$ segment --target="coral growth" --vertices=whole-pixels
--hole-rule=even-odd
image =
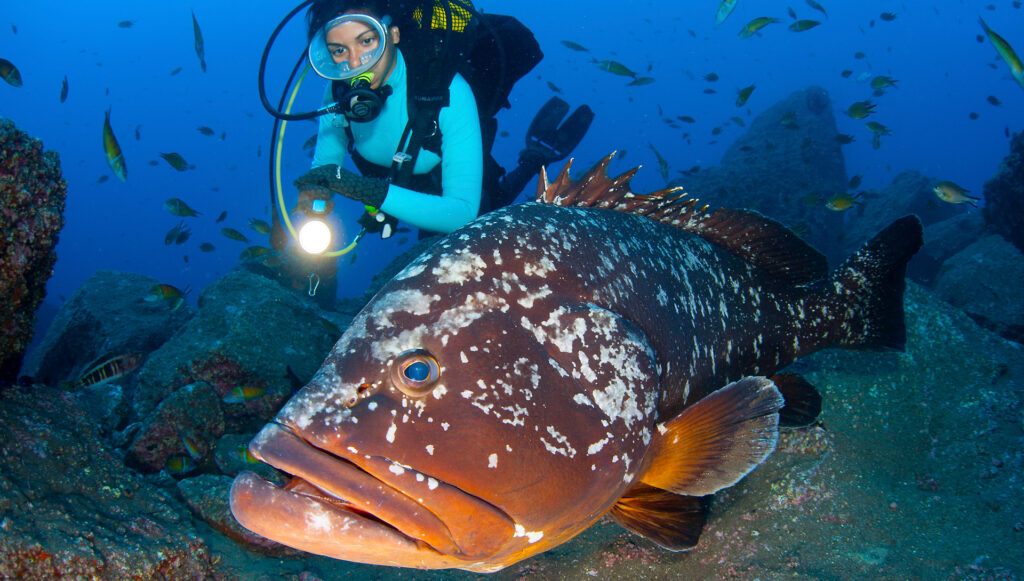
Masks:
[[[66,181],[62,179],[58,155],[54,152],[43,152],[41,142],[18,130],[10,120],[0,118],[0,234],[0,322],[0,383],[13,382],[20,368],[25,349],[31,340],[35,312],[45,295],[45,285],[51,274],[56,257],[55,248],[64,220],[63,215],[66,193]]]

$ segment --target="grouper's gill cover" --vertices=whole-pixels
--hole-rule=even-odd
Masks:
[[[829,275],[823,257],[777,223],[752,212],[723,210],[709,213],[671,191],[641,196],[628,192],[630,173],[610,181],[605,175],[608,157],[576,184],[563,172],[553,184],[543,177],[537,202],[511,206],[484,216],[441,240],[388,283],[354,320],[314,378],[249,445],[252,454],[293,476],[280,488],[246,472],[238,477],[231,490],[232,514],[250,530],[296,548],[341,559],[382,565],[495,571],[568,540],[608,512],[624,526],[674,551],[694,546],[705,520],[699,498],[736,483],[773,451],[779,425],[812,422],[821,406],[814,389],[795,376],[773,375],[796,358],[824,347],[901,348],[904,341],[902,298],[905,264],[921,244],[921,226],[913,216],[897,221]]]

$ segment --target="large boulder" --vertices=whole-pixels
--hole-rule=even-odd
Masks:
[[[120,457],[104,446],[92,419],[78,408],[74,394],[40,385],[0,391],[0,579],[197,579],[213,577],[211,553],[190,518],[188,511],[173,497],[124,467]]]
[[[150,355],[138,373],[132,405],[133,423],[125,430],[121,440],[129,446],[129,460],[144,471],[160,471],[169,455],[181,451],[181,434],[193,437],[204,452],[212,449],[216,439],[225,433],[254,432],[268,420],[291,394],[314,374],[347,323],[338,314],[321,311],[313,302],[287,290],[274,281],[244,269],[235,269],[203,290],[198,301],[199,311],[169,340]],[[237,388],[246,388],[247,397],[242,401],[224,401]],[[214,406],[217,413],[199,419],[198,409]]]
[[[155,350],[170,338],[196,312],[188,303],[175,304],[168,301],[145,301],[151,289],[161,281],[141,274],[101,269],[87,279],[61,307],[39,346],[31,353],[23,371],[37,382],[53,385],[65,380],[72,381],[90,364],[102,358],[130,353],[146,354]]]
[[[968,246],[945,262],[936,282],[936,292],[939,297],[962,309],[979,324],[1011,340],[1024,344],[1024,254],[1000,235],[988,235]]]
[[[0,384],[11,383],[16,379],[26,350],[34,332],[34,315],[46,293],[45,286],[51,275],[56,258],[55,249],[64,221],[63,215],[66,193],[66,182],[62,177],[58,155],[54,151],[43,152],[41,142],[18,130],[10,120],[0,118],[0,234],[0,364]]]
[[[1011,151],[1003,160],[996,174],[984,184],[985,214],[986,220],[993,228],[995,232],[1001,235],[1024,252],[1024,132],[1015,134],[1011,142]]]

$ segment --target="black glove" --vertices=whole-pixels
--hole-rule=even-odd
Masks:
[[[303,190],[319,187],[325,188],[374,208],[380,208],[387,194],[388,185],[387,181],[363,177],[342,168],[334,163],[314,168],[310,171],[296,179],[293,183],[298,189]]]
[[[390,238],[396,231],[398,222],[396,218],[390,216],[378,210],[376,213],[364,212],[362,216],[357,221],[367,233],[379,233],[382,239]]]

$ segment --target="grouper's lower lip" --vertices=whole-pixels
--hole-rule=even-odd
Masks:
[[[249,447],[258,458],[296,477],[284,488],[277,487],[252,473],[243,473],[236,478],[231,491],[231,509],[236,519],[249,530],[297,549],[345,560],[374,564],[427,568],[439,568],[465,565],[467,561],[482,557],[479,547],[460,545],[445,522],[421,503],[348,461],[314,447],[285,427],[270,423]],[[453,508],[457,510],[459,504],[473,504],[481,502],[472,498],[457,500]],[[460,525],[455,515],[456,534]]]

